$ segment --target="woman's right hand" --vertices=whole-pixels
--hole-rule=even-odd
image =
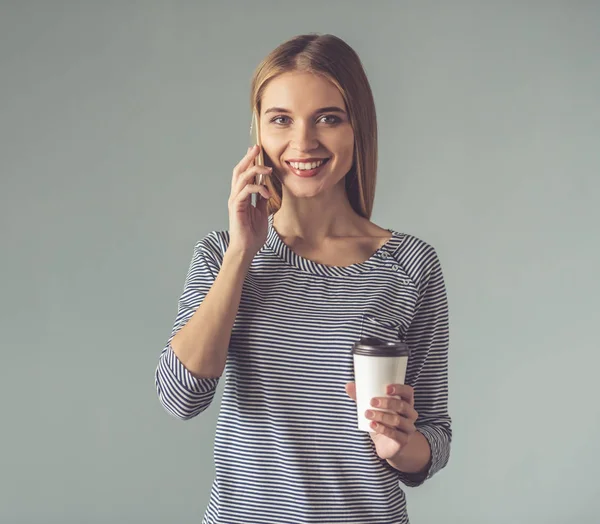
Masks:
[[[267,187],[255,184],[255,176],[259,174],[270,175],[273,169],[265,166],[255,166],[254,161],[260,150],[259,146],[253,146],[233,170],[231,193],[228,201],[230,242],[229,248],[240,252],[253,258],[266,242],[268,229],[268,215],[267,206],[270,193]],[[254,192],[258,195],[256,208],[252,206],[251,196]]]

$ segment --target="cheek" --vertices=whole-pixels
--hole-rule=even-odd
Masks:
[[[343,136],[339,137],[337,148],[341,155],[345,157],[352,157],[354,150],[354,136],[353,132],[349,132]]]
[[[340,150],[340,155],[344,164],[352,164],[353,160],[354,152],[354,140],[344,144]]]
[[[277,165],[281,164],[280,163],[280,158],[283,151],[283,147],[277,140],[270,137],[263,137],[262,142],[262,146],[265,153],[271,160],[271,161]]]

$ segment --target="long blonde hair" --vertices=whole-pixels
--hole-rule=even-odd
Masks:
[[[355,139],[353,164],[345,179],[346,190],[350,204],[359,215],[369,219],[372,212],[376,183],[377,161],[377,129],[375,105],[370,85],[358,55],[348,44],[338,37],[330,34],[320,35],[315,33],[296,36],[275,48],[257,67],[251,80],[251,109],[260,115],[262,97],[268,82],[280,74],[298,71],[321,75],[334,84],[339,90],[344,100]],[[267,183],[272,195],[268,204],[268,211],[271,215],[281,207],[282,193],[281,182],[275,177],[267,177]]]

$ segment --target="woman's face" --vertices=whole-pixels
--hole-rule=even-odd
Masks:
[[[279,75],[270,81],[264,92],[261,103],[261,138],[265,156],[282,182],[284,194],[289,193],[296,197],[313,197],[336,186],[341,181],[340,188],[344,189],[343,179],[352,166],[354,147],[354,133],[349,121],[342,95],[337,88],[323,77],[309,73],[292,72]],[[313,162],[324,163],[319,166]]]

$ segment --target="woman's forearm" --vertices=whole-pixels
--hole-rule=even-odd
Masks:
[[[221,376],[225,367],[232,328],[239,308],[244,280],[253,258],[241,252],[227,250],[219,273],[212,287],[201,304],[186,324],[175,336],[171,342],[171,347],[183,365],[197,378],[217,378]]]

